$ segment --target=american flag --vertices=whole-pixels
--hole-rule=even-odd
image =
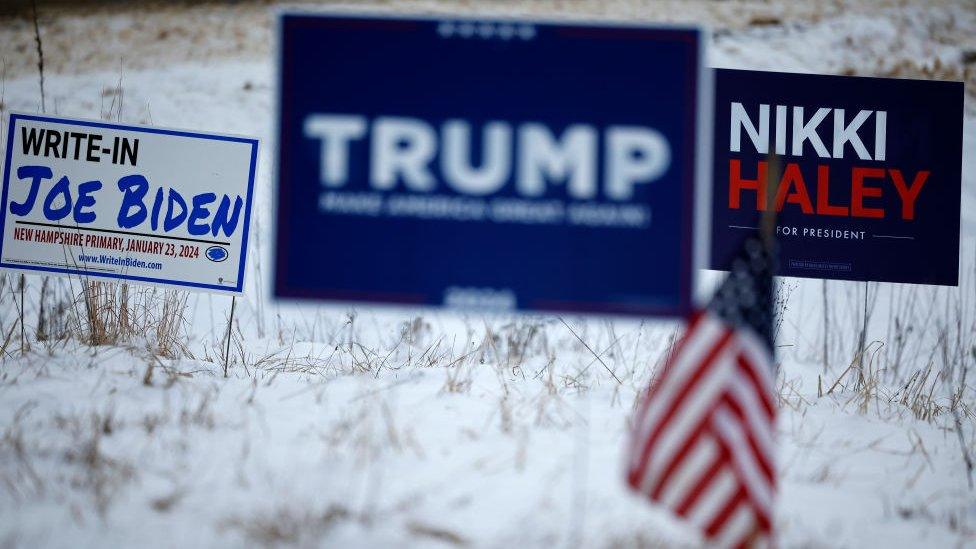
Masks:
[[[635,418],[632,444],[629,452],[628,483],[635,490],[699,527],[709,544],[731,547],[757,547],[771,544],[771,524],[776,482],[774,464],[774,369],[772,335],[773,253],[757,236],[747,240],[725,280],[706,309],[695,314],[685,334],[666,361],[662,373],[648,389]]]

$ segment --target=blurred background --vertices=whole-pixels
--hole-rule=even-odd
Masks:
[[[226,1],[200,2],[0,0],[0,116],[15,111],[257,136],[261,145],[246,296],[237,301],[229,357],[223,356],[230,297],[96,283],[82,299],[79,280],[27,276],[24,288],[13,273],[0,276],[0,547],[82,546],[647,547],[697,546],[696,534],[624,489],[621,455],[634,403],[683,329],[679,322],[540,316],[491,316],[423,310],[280,304],[269,297],[275,113],[274,13],[282,9],[701,24],[711,29],[711,67],[964,81],[967,88],[963,151],[961,278],[958,288],[781,278],[776,305],[780,379],[778,542],[785,547],[959,547],[976,545],[976,504],[963,455],[976,455],[976,390],[976,252],[976,1],[702,1],[547,0],[319,2]],[[865,324],[871,359],[859,376],[850,373]],[[22,343],[16,329],[21,307],[28,330]],[[77,313],[91,304],[94,317]]]

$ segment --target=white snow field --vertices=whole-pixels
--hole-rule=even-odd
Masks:
[[[677,322],[466,315],[420,310],[280,305],[269,298],[274,112],[270,30],[275,4],[246,2],[195,7],[100,6],[54,7],[41,1],[40,29],[45,51],[45,105],[47,113],[259,136],[262,142],[248,290],[236,307],[228,378],[223,376],[221,355],[231,298],[101,284],[84,291],[78,279],[27,277],[22,302],[16,274],[0,275],[0,547],[212,547],[286,545],[305,547],[694,547],[703,543],[693,530],[624,489],[622,454],[633,404],[681,327]],[[785,547],[976,547],[976,494],[968,478],[964,452],[976,457],[976,164],[976,4],[969,2],[780,3],[776,2],[539,2],[381,2],[336,8],[424,13],[527,14],[574,18],[704,22],[713,29],[712,66],[805,72],[967,80],[968,86],[964,149],[962,282],[959,289],[784,279],[780,283],[778,470],[781,482],[775,524],[778,545]],[[39,113],[41,102],[31,20],[0,18],[0,109]],[[857,348],[866,287],[869,300],[868,352],[863,370],[850,369]],[[26,321],[23,349],[17,320],[22,303]]]

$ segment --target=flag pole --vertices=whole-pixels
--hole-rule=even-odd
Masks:
[[[227,378],[228,374],[228,369],[230,345],[232,333],[232,326],[236,301],[236,295],[232,297],[232,304],[228,321],[226,335],[226,343],[224,359],[224,377]]]
[[[766,179],[764,191],[766,195],[765,207],[762,212],[759,227],[760,237],[767,252],[771,251],[775,236],[776,221],[777,215],[776,207],[774,203],[780,179],[780,164],[779,157],[774,152],[770,152],[767,156],[767,164]]]
[[[868,301],[869,281],[864,281],[864,297],[862,321],[861,331],[859,341],[858,359],[857,357],[859,375],[856,385],[860,387],[864,378],[864,356],[866,349],[866,334],[868,318]]]

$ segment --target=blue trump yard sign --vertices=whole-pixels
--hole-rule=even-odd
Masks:
[[[964,83],[954,82],[796,74],[734,70],[716,70],[712,256],[712,269],[726,269],[747,233],[756,231],[760,210],[778,210],[776,233],[780,245],[780,275],[831,279],[957,285],[959,265],[963,105]],[[774,154],[779,158],[779,173],[772,175],[767,155]],[[775,189],[767,189],[767,177],[774,177]]]
[[[705,234],[695,228],[696,187],[710,158],[697,153],[702,141],[699,106],[711,106],[711,91],[701,65],[703,43],[699,30],[610,25],[598,26],[515,21],[439,20],[284,14],[280,19],[279,144],[276,248],[274,290],[276,297],[416,305],[643,315],[681,315],[690,311],[696,236]]]

